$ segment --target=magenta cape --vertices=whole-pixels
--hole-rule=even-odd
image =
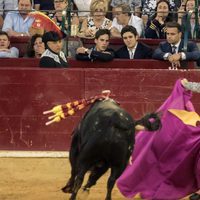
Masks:
[[[129,198],[133,197],[139,193],[142,198],[157,200],[176,200],[194,192],[200,188],[200,127],[196,127],[184,124],[183,122],[168,111],[168,109],[179,109],[183,110],[194,111],[193,104],[189,101],[192,95],[190,91],[186,91],[182,86],[179,79],[176,83],[172,93],[159,109],[163,113],[162,118],[162,127],[159,131],[153,132],[143,131],[137,134],[134,151],[132,157],[133,164],[129,165],[117,181],[117,186],[123,195]]]

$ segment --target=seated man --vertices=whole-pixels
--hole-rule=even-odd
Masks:
[[[138,42],[139,37],[137,32],[135,28],[132,26],[127,25],[122,29],[121,34],[123,40],[125,45],[115,52],[115,56],[116,58],[131,59],[150,59],[152,56],[152,49],[146,45],[140,42]]]
[[[79,60],[83,60],[92,61],[96,60],[105,61],[109,61],[113,60],[114,56],[114,53],[112,49],[108,49],[109,42],[110,36],[110,31],[107,29],[99,29],[95,34],[95,39],[94,41],[96,45],[93,48],[89,49],[83,47],[79,47],[76,52],[76,58]]]
[[[121,37],[121,35],[120,33],[123,27],[127,25],[130,25],[136,28],[138,35],[141,36],[144,28],[143,22],[141,18],[133,15],[132,13],[131,15],[131,10],[129,6],[130,5],[122,4],[116,7],[115,8],[115,16],[116,16],[113,20],[112,24],[111,33],[113,37]]]
[[[19,0],[18,3],[18,10],[14,11],[8,12],[4,21],[3,27],[2,30],[8,33],[9,36],[29,36],[29,29],[31,26],[34,20],[32,17],[28,16],[29,13],[32,8],[32,0]]]
[[[60,29],[61,31],[62,29],[63,33],[67,34],[67,30],[69,26],[68,24],[68,20],[63,21],[63,11],[66,11],[68,8],[68,0],[54,0],[54,9],[55,11],[48,14],[48,17],[54,21]],[[78,31],[79,21],[78,16],[71,12],[71,28],[74,24],[77,28],[77,32]],[[65,23],[65,24],[62,23],[66,22]],[[65,17],[67,17],[66,15]]]
[[[18,58],[19,56],[19,50],[15,47],[11,47],[10,49],[9,45],[10,47],[10,40],[8,34],[6,32],[0,31],[0,58]]]
[[[188,61],[197,61],[200,57],[200,52],[197,46],[194,42],[190,41],[187,44],[187,50],[184,50],[184,41],[182,40],[181,39],[182,36],[181,27],[177,22],[168,22],[166,25],[166,29],[167,41],[161,42],[159,46],[155,51],[153,54],[152,58],[160,60],[168,60],[173,65],[177,67],[180,67],[180,62],[185,60]]]

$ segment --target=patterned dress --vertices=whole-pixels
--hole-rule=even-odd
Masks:
[[[128,4],[132,9],[136,7],[141,6],[141,0],[112,0],[110,5],[113,7],[115,7],[121,4]]]
[[[109,25],[111,24],[111,20],[107,19],[109,18],[104,18],[104,20],[100,27],[99,28],[95,26],[94,20],[93,17],[88,17],[87,22],[87,26],[88,28],[96,30],[94,29],[98,30],[99,29],[109,29],[110,28]]]

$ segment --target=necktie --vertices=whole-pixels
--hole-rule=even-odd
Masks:
[[[134,59],[134,53],[132,51],[131,54],[130,59]]]
[[[175,54],[176,52],[176,48],[177,48],[174,44],[172,47],[172,54]]]

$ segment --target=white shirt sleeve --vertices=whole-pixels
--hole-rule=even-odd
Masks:
[[[183,52],[181,52],[181,58],[182,60],[186,60],[186,54]]]
[[[115,27],[113,28],[116,28],[120,33],[123,26],[119,24],[118,23],[116,18],[114,18],[112,22],[112,24],[111,28]]]
[[[14,21],[12,17],[14,15],[12,15],[9,13],[8,13],[5,18],[4,21],[3,25],[2,30],[3,31],[7,32],[9,30],[13,30],[13,23]]]
[[[164,60],[168,60],[168,57],[173,54],[169,53],[165,53],[163,57]]]

